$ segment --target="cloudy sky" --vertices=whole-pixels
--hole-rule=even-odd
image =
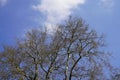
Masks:
[[[89,24],[91,28],[95,29],[98,33],[102,33],[106,34],[106,41],[108,45],[106,49],[111,52],[113,53],[113,57],[111,60],[111,61],[116,67],[120,67],[119,58],[120,60],[120,36],[119,38],[120,30],[120,10],[119,12],[120,4],[119,6],[120,0],[0,0],[0,50],[2,50],[1,45],[5,44],[12,45],[15,43],[15,39],[23,37],[24,33],[28,30],[34,28],[40,27],[40,25],[48,25],[48,29],[51,30],[52,30],[51,24],[52,25],[58,24],[60,23],[66,19],[71,15],[81,17]]]

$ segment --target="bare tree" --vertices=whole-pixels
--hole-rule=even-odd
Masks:
[[[112,68],[112,71],[110,72],[112,72],[110,77],[111,79],[109,80],[120,80],[120,68]]]
[[[13,79],[24,80],[102,80],[100,79],[105,80],[105,78],[103,68],[105,67],[109,67],[110,65],[108,61],[107,53],[104,52],[102,48],[103,47],[105,46],[104,41],[104,37],[102,34],[101,36],[97,35],[96,31],[94,30],[89,29],[89,25],[84,22],[81,18],[69,18],[66,22],[60,25],[58,25],[58,27],[54,32],[52,35],[47,33],[47,29],[43,31],[41,30],[34,29],[28,32],[27,33],[25,38],[21,40],[18,41],[16,46],[14,47],[10,46],[5,47],[4,51],[0,53],[0,62],[1,66],[0,73],[0,78],[3,79],[9,80]]]

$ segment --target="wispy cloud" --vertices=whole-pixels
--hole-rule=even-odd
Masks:
[[[99,4],[100,6],[101,7],[107,10],[112,10],[112,9],[114,6],[114,0],[100,0]]]
[[[0,0],[0,6],[5,6],[7,2],[7,0]]]
[[[45,17],[47,18],[45,22],[45,24],[49,25],[49,28],[52,23],[52,25],[62,22],[60,21],[67,19],[65,18],[69,18],[67,17],[72,13],[72,9],[77,8],[79,4],[80,5],[85,3],[85,0],[41,0],[40,4],[36,5],[33,6],[34,9],[37,10],[47,16]]]

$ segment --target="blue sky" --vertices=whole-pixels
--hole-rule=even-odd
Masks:
[[[1,46],[4,44],[13,45],[15,42],[15,38],[21,38],[23,37],[25,32],[30,29],[39,27],[42,24],[49,25],[48,29],[51,30],[51,25],[54,25],[59,23],[63,21],[68,18],[68,16],[72,15],[81,17],[94,29],[99,33],[104,33],[106,36],[106,42],[108,45],[106,49],[107,50],[113,53],[113,56],[111,60],[112,64],[116,66],[116,67],[120,67],[119,58],[120,60],[120,44],[120,36],[119,38],[120,30],[120,10],[119,12],[120,4],[119,6],[120,0],[35,0],[0,0],[0,50],[2,49]]]

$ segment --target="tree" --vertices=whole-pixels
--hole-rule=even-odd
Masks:
[[[111,76],[111,80],[120,80],[120,69],[118,68],[112,68],[112,69],[111,73],[112,72]]]
[[[1,66],[0,73],[0,78],[9,80],[13,79],[22,80],[102,80],[106,80],[106,78],[103,70],[106,66],[108,68],[110,65],[107,59],[108,59],[108,54],[103,51],[102,47],[104,47],[105,46],[104,41],[104,36],[102,35],[97,35],[96,31],[90,29],[88,24],[87,24],[80,18],[69,18],[66,22],[60,25],[58,25],[58,28],[54,30],[53,34],[52,35],[48,33],[46,29],[44,31],[36,29],[32,29],[31,31],[27,32],[26,37],[23,39],[18,41],[16,46],[15,47],[11,46],[7,46],[5,47],[3,52],[1,52],[0,57],[0,68]]]

